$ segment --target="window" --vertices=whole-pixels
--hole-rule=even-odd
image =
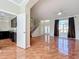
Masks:
[[[59,32],[62,33],[67,33],[68,31],[68,20],[59,20]]]

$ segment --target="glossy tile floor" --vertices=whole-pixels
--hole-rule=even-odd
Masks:
[[[47,39],[43,40],[45,39],[41,37],[35,37],[37,38],[32,38],[31,41],[31,47],[27,49],[22,49],[18,47],[16,47],[15,43],[11,42],[9,39],[1,40],[0,41],[0,59],[79,59],[79,41],[74,39],[57,38],[57,37],[51,39]]]

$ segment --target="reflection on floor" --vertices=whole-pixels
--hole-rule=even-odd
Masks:
[[[31,47],[27,49],[24,49],[26,50],[16,47],[15,43],[11,42],[9,39],[1,41],[0,42],[0,59],[79,59],[79,41],[75,40],[76,39],[72,39],[58,38],[57,37],[50,39],[52,40],[45,41],[47,40],[43,40],[45,39],[41,37],[35,37],[37,38],[32,38],[31,41]]]
[[[0,40],[0,59],[16,59],[15,55],[16,57],[16,49],[15,42],[14,44],[11,40],[10,42],[10,39],[3,39],[5,40]]]

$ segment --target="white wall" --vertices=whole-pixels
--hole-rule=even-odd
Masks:
[[[0,31],[9,31],[10,29],[10,21],[8,20],[0,20]]]
[[[75,19],[75,27],[76,35],[76,39],[78,39],[79,41],[79,16],[76,16]]]
[[[54,36],[54,22],[56,21],[52,20],[50,22],[50,36]]]
[[[11,20],[5,20],[7,19],[4,20],[0,20],[0,31],[9,31],[16,32],[17,31],[16,28],[11,28]]]
[[[9,18],[8,20],[6,19],[2,20],[1,18],[0,23],[0,31],[9,31],[16,32],[17,31],[16,28],[11,28],[11,20]]]

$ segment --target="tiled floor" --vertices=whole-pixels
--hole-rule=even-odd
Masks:
[[[60,38],[55,37],[57,38],[53,38],[50,40],[44,40],[44,38],[40,37],[35,37],[37,38],[32,38],[31,41],[31,47],[27,49],[24,49],[26,50],[16,47],[15,43],[11,42],[9,39],[1,40],[0,43],[0,59],[79,59],[79,41],[74,39],[70,39]]]

